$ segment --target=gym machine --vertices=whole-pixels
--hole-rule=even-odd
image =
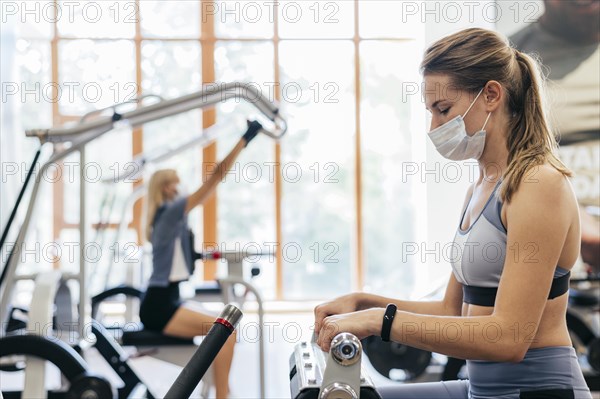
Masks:
[[[329,355],[322,351],[317,345],[313,336],[312,342],[302,342],[296,345],[290,359],[290,390],[292,399],[381,399],[370,378],[366,373],[361,364],[363,350],[360,340],[351,333],[339,333],[332,341]]]
[[[571,278],[569,293],[569,300],[566,317],[567,321],[567,325],[575,348],[577,352],[585,357],[590,367],[586,371],[584,368],[584,377],[589,388],[594,391],[600,390],[600,278],[600,274],[588,273],[588,275],[580,278]]]
[[[85,145],[122,124],[126,124],[132,127],[139,126],[166,117],[171,116],[194,109],[211,107],[220,102],[235,98],[244,99],[252,104],[274,123],[273,132],[262,127],[261,132],[277,140],[281,138],[287,129],[285,122],[280,116],[278,107],[266,98],[254,86],[236,82],[232,83],[206,86],[201,91],[170,100],[164,100],[148,105],[142,105],[131,111],[120,113],[118,108],[124,104],[118,104],[109,108],[112,112],[112,116],[100,116],[90,121],[84,119],[80,124],[70,127],[27,130],[26,135],[30,137],[37,137],[42,144],[48,143],[71,142],[71,146],[53,154],[41,167],[35,179],[25,218],[19,232],[9,260],[2,275],[3,279],[0,283],[0,312],[5,318],[8,314],[14,283],[19,279],[16,270],[36,202],[42,177],[48,168],[65,157],[76,152],[80,152],[80,173],[84,175],[85,159]],[[80,184],[80,243],[86,243],[86,210],[85,204],[86,184]],[[80,244],[80,272],[71,277],[78,280],[81,288],[86,286],[86,263],[84,246]],[[85,318],[88,301],[85,289],[80,289],[79,307],[80,321],[85,322]],[[83,333],[83,329],[80,325],[80,332]]]
[[[58,367],[69,384],[67,390],[55,391],[48,393],[50,398],[83,399],[108,399],[116,397],[113,388],[104,378],[91,374],[86,363],[75,350],[61,341],[37,335],[24,334],[26,335],[12,335],[2,338],[3,345],[0,345],[0,358],[18,355],[28,355],[35,356],[41,362],[50,361]],[[192,393],[243,316],[241,311],[233,305],[226,305],[188,363],[183,369],[165,396],[174,399],[188,398]],[[42,384],[37,380],[35,385],[27,384],[32,390],[22,392],[23,397],[45,397],[46,393]],[[5,399],[16,398],[21,398],[21,392],[4,392]],[[35,376],[44,379],[44,374]],[[27,368],[31,367],[27,359]]]
[[[273,130],[261,128],[261,132],[277,140],[285,134],[287,127],[284,119],[280,117],[278,107],[266,98],[253,86],[236,82],[234,83],[206,85],[198,92],[170,100],[161,100],[151,105],[143,105],[142,101],[146,96],[136,100],[138,107],[131,111],[119,112],[125,103],[92,113],[101,115],[88,121],[88,115],[84,116],[78,125],[68,127],[30,130],[26,132],[26,136],[39,138],[42,147],[48,143],[70,142],[70,145],[52,154],[47,161],[43,163],[36,176],[25,217],[0,278],[0,346],[7,348],[5,338],[14,339],[15,332],[9,334],[7,328],[12,312],[10,308],[14,286],[18,280],[35,279],[36,275],[17,275],[17,268],[38,195],[42,177],[51,165],[76,152],[80,154],[80,172],[83,176],[85,164],[85,145],[123,124],[133,127],[194,109],[211,107],[220,102],[232,99],[242,99],[251,103],[273,123]],[[77,304],[76,326],[77,330],[76,341],[83,342],[88,337],[84,327],[95,324],[90,323],[87,291],[86,286],[86,263],[84,245],[86,241],[86,211],[85,207],[86,187],[83,181],[80,187],[80,221],[79,238],[81,243],[79,252],[80,268],[79,273],[65,274],[61,276],[62,281],[77,280],[79,287],[79,300]],[[43,359],[43,344],[34,347],[39,349],[29,354]],[[15,213],[24,192],[27,184],[24,184],[18,202],[15,206]],[[36,323],[35,315],[29,314],[28,322]],[[102,111],[112,110],[111,116],[101,116]],[[8,225],[3,235],[3,244],[8,234]],[[110,365],[121,370],[122,363]],[[49,338],[38,338],[38,342],[47,342]],[[94,334],[100,330],[98,323]],[[79,344],[69,341],[70,346]]]
[[[261,397],[265,397],[266,377],[265,369],[266,347],[265,340],[267,336],[263,333],[264,319],[264,310],[261,292],[244,275],[243,260],[259,256],[273,256],[273,253],[257,253],[230,251],[210,251],[202,253],[194,253],[193,260],[225,260],[227,264],[227,272],[226,277],[219,278],[215,284],[204,286],[196,289],[196,295],[193,299],[204,303],[207,299],[221,301],[225,303],[236,303],[242,309],[247,293],[252,293],[255,297],[257,305],[259,346],[258,351],[259,388]],[[189,346],[194,344],[192,340],[167,337],[159,333],[144,330],[136,323],[128,323],[126,328],[116,332],[120,343],[125,346],[134,346],[141,352],[152,352],[152,357],[171,363],[183,366],[181,360],[186,359],[189,352]],[[117,295],[123,295],[127,298],[134,298],[141,299],[142,291],[134,287],[126,285],[122,285],[107,290],[93,297],[91,302],[92,306],[92,317],[96,319],[100,304],[104,301]],[[237,288],[243,288],[241,294]]]
[[[76,350],[52,334],[52,305],[58,288],[61,275],[58,270],[39,274],[36,279],[36,287],[33,293],[32,306],[28,313],[29,318],[26,329],[11,331],[4,337],[0,339],[0,360],[12,359],[9,363],[2,362],[3,365],[10,364],[16,365],[11,371],[19,371],[23,368],[19,364],[24,362],[26,371],[23,391],[8,391],[4,389],[3,395],[7,398],[43,398],[47,396],[53,398],[80,398],[84,397],[94,399],[115,397],[115,393],[110,383],[105,379],[91,373],[88,365]],[[45,385],[45,378],[47,370],[47,360],[58,368],[66,381],[65,388],[55,391],[46,392]]]

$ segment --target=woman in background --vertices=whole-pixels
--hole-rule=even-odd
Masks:
[[[148,191],[148,213],[146,230],[147,238],[152,244],[153,271],[140,306],[140,318],[146,329],[161,332],[166,335],[184,338],[206,335],[213,324],[215,317],[202,312],[197,303],[181,301],[179,290],[179,283],[188,279],[193,272],[191,233],[188,227],[187,216],[192,209],[205,203],[213,193],[224,175],[230,170],[239,154],[256,135],[262,126],[257,122],[250,122],[248,130],[228,155],[217,167],[215,171],[204,184],[189,196],[182,196],[179,189],[180,180],[175,170],[169,169],[156,171],[150,179]],[[214,361],[216,393],[217,398],[226,398],[229,393],[228,382],[236,336],[234,332],[222,349]]]

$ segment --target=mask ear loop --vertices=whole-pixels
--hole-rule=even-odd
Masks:
[[[475,98],[466,111],[463,115],[462,117],[464,118],[473,106],[478,98],[481,94],[484,88],[482,88]]]
[[[489,112],[487,117],[482,128],[481,127],[482,132],[484,130],[486,125],[487,125],[488,121],[489,120],[491,116],[491,112]]]

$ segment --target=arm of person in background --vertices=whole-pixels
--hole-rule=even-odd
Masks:
[[[580,207],[581,233],[581,256],[583,260],[591,269],[593,273],[600,273],[600,223],[594,216],[590,215],[584,207]]]
[[[260,123],[253,121],[249,123],[248,130],[225,158],[225,159],[218,164],[216,169],[204,184],[197,190],[188,197],[185,212],[188,213],[195,207],[204,203],[214,192],[225,174],[230,170],[238,156],[241,152],[259,132],[262,127]]]

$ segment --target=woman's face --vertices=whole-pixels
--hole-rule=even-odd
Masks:
[[[435,129],[459,115],[463,116],[475,98],[477,94],[458,89],[450,84],[450,79],[447,75],[429,74],[424,76],[424,99],[427,110],[431,112],[431,121],[430,130]],[[464,119],[466,130],[470,136],[480,130],[484,123],[488,113],[483,100],[485,93],[482,93],[474,104],[467,115]]]
[[[178,186],[180,182],[178,176],[175,176],[175,178],[164,185],[163,190],[162,190],[164,195],[167,200],[172,200],[177,197],[178,193]]]

